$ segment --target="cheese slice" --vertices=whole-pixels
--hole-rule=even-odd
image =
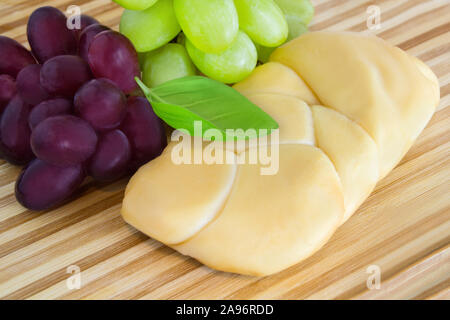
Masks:
[[[291,69],[277,62],[270,62],[259,66],[253,71],[251,75],[242,81],[234,85],[233,88],[245,95],[251,95],[257,93],[269,93],[285,95],[297,97],[309,104],[319,104],[319,101],[300,76]]]
[[[203,152],[205,146],[195,146],[191,142],[191,151],[190,164],[176,164],[175,157],[179,157],[181,152],[177,150],[181,142],[171,142],[161,156],[140,168],[130,181],[127,187],[122,208],[122,215],[125,221],[146,234],[167,244],[178,243],[184,241],[195,234],[211,221],[221,210],[229,194],[235,178],[237,167],[234,154],[228,151],[224,151],[233,162],[232,164],[194,164],[194,152]]]
[[[317,145],[332,161],[341,180],[343,189],[345,208],[345,212],[342,223],[346,221],[369,195],[375,186],[379,178],[378,165],[378,152],[376,144],[370,136],[359,125],[332,109],[321,106],[313,106],[312,110],[314,121],[314,126]]]
[[[333,165],[326,155],[318,148],[306,145],[280,145],[279,172],[275,175],[260,175],[260,165],[239,165],[235,183],[223,210],[210,224],[186,242],[171,247],[185,254],[194,257],[206,265],[219,270],[252,275],[267,275],[288,267],[313,253],[327,241],[342,220],[344,209],[344,203],[341,185]]]

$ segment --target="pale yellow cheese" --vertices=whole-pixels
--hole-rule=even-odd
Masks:
[[[258,106],[272,117],[279,125],[279,133],[280,143],[300,143],[312,145],[315,143],[314,134],[313,122],[311,110],[305,102],[297,98],[290,96],[286,96],[278,94],[265,94],[261,93],[257,94],[246,94],[247,98]]]
[[[330,158],[334,165],[341,180],[343,189],[345,208],[345,212],[342,223],[348,219],[372,191],[379,177],[378,168],[378,154],[376,145],[372,138],[358,125],[341,114],[331,109],[320,106],[313,106],[312,109],[317,146]]]
[[[293,70],[277,62],[270,62],[259,66],[254,70],[250,76],[232,87],[246,96],[257,93],[270,93],[294,96],[304,101],[309,104],[319,104],[319,102],[313,93],[300,76],[296,74]]]
[[[241,141],[226,145],[227,150],[233,151],[239,154],[252,146],[269,144],[274,143],[296,143],[314,145],[315,143],[313,121],[310,107],[303,101],[293,96],[270,93],[245,93],[244,95],[251,101],[272,117],[279,124],[279,135],[270,135],[266,137],[261,137],[254,139],[250,139],[246,141]]]
[[[186,242],[172,247],[181,252],[194,257],[208,266],[225,271],[254,275],[267,275],[283,269],[310,255],[326,242],[339,224],[343,216],[344,208],[341,185],[331,162],[320,149],[305,145],[280,145],[280,166],[278,174],[270,176],[260,176],[259,165],[239,165],[236,179],[231,193],[223,210],[212,223]]]
[[[274,175],[261,175],[263,164],[241,164],[240,160],[250,158],[250,151],[256,150],[247,143],[233,152],[224,151],[229,157],[233,157],[239,164],[206,164],[174,165],[172,154],[178,144],[171,143],[161,156],[140,169],[130,181],[126,191],[121,213],[126,221],[148,235],[218,270],[255,275],[269,275],[295,264],[321,248],[337,227],[350,217],[373,189],[376,183],[396,165],[412,144],[431,117],[439,101],[439,85],[433,72],[421,61],[375,37],[349,33],[313,32],[301,36],[278,49],[271,55],[272,62],[260,66],[246,79],[234,87],[279,122],[279,146],[274,133],[266,143],[255,147],[266,153],[279,150],[279,171]]]
[[[321,103],[342,113],[362,126],[372,137],[378,145],[380,177],[384,177],[400,160],[429,120],[437,105],[439,95],[435,80],[430,75],[430,71],[424,71],[403,51],[390,45],[381,39],[375,37],[352,33],[314,32],[304,35],[284,45],[272,54],[271,60],[289,66],[300,75],[317,96]]]
[[[132,178],[127,187],[122,209],[122,215],[126,222],[150,236],[168,244],[177,243],[184,241],[199,231],[219,213],[222,208],[234,182],[236,171],[236,164],[216,164],[208,165],[182,164],[176,165],[172,160],[172,151],[178,143],[171,142],[161,156],[142,167]],[[192,143],[191,159],[193,159],[195,148]],[[233,160],[235,155],[225,150]]]

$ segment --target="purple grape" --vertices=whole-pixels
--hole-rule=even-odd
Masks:
[[[31,136],[31,146],[34,153],[38,158],[50,164],[60,166],[68,166],[82,163],[92,156],[95,151],[97,142],[97,135],[91,126],[84,120],[71,115],[58,115],[46,119],[37,125],[34,129]]]
[[[0,136],[1,138],[0,149],[3,156],[6,160],[14,164],[22,165],[27,163],[34,158],[34,156],[30,146],[30,136],[31,132],[27,122],[31,107],[31,106],[22,100],[19,95],[16,95],[10,102],[5,109],[2,115],[0,123]]]
[[[131,157],[131,149],[129,141],[123,132],[119,130],[113,130],[102,135],[99,139],[96,151],[90,160],[88,167],[89,174],[95,179],[99,181],[113,181],[119,179],[127,173],[130,159]]]
[[[39,211],[48,209],[60,204],[69,198],[74,193],[84,180],[85,176],[82,165],[77,165],[65,167],[61,167],[50,165],[39,159],[34,159],[23,171],[16,182],[15,191],[17,201],[27,208],[31,210]]]
[[[80,20],[80,28],[78,29],[72,30],[74,31],[77,38],[78,39],[81,35],[81,34],[84,30],[86,28],[91,25],[99,24],[99,22],[97,20],[90,16],[83,14],[79,16]]]
[[[88,55],[88,61],[93,73],[96,78],[106,78],[114,82],[127,94],[131,92],[137,88],[137,84],[133,78],[140,76],[140,71],[137,53],[131,42],[126,37],[119,33],[114,31],[103,31],[95,36],[90,45]]]
[[[28,21],[27,32],[28,40],[34,55],[41,64],[53,57],[61,55],[71,55],[77,53],[77,40],[75,34],[67,28],[67,21],[65,15],[59,10],[53,7],[46,6],[36,9],[31,15]]]
[[[88,61],[88,51],[91,43],[95,36],[101,32],[109,30],[111,30],[107,27],[102,25],[96,24],[92,24],[94,25],[90,25],[83,30],[80,35],[79,42],[79,55],[86,61]]]
[[[39,104],[32,109],[28,119],[28,122],[31,130],[33,130],[39,123],[48,118],[53,116],[66,114],[70,114],[73,106],[71,101],[63,98],[57,98],[44,101]]]
[[[84,60],[77,56],[67,55],[63,55],[52,58],[44,63],[42,67],[40,76],[41,84],[48,93],[55,96],[73,97],[76,92],[85,82],[89,81],[92,77],[88,64]]]
[[[15,78],[20,71],[26,66],[30,64],[35,64],[36,62],[34,58],[28,50],[16,41],[5,36],[0,36],[0,74],[7,74]]]
[[[5,74],[4,75],[0,75],[0,115],[1,115],[4,109],[12,98],[16,95],[17,90],[16,88],[16,84],[14,78],[9,75]]]
[[[160,155],[163,150],[167,145],[167,140],[163,123],[160,118],[157,117],[148,101],[142,97],[131,97],[128,99],[127,114],[121,126],[121,130],[125,133],[130,143],[132,152],[132,158],[130,167],[133,171],[139,168],[139,167]]]
[[[42,66],[40,65],[34,64],[28,66],[21,70],[17,76],[17,81],[16,79],[18,93],[25,102],[34,106],[45,100],[49,98],[49,94],[42,87],[40,81],[40,73]]]
[[[124,118],[126,113],[126,97],[120,89],[112,81],[105,79],[94,79],[82,86],[77,92],[75,96],[74,103],[76,113],[82,118],[90,123],[95,130],[100,131],[104,131],[114,129],[118,127]]]

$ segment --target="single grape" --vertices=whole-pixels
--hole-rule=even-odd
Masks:
[[[22,100],[19,95],[16,95],[6,107],[2,115],[0,123],[0,135],[1,139],[0,148],[2,154],[5,159],[13,164],[22,165],[27,163],[34,158],[34,156],[30,146],[30,129],[28,125],[28,118],[31,108],[31,106]]]
[[[54,166],[36,158],[23,170],[16,183],[15,190],[16,200],[26,208],[34,211],[46,210],[60,204],[69,198],[74,193],[84,180],[85,176],[83,168],[80,164],[72,166],[62,167]]]
[[[88,168],[89,174],[95,179],[99,181],[113,181],[118,179],[125,175],[128,172],[129,164],[131,157],[131,148],[127,137],[121,130],[113,130],[102,135],[99,139],[96,151],[89,161]]]
[[[103,31],[95,36],[90,45],[88,55],[88,61],[93,73],[96,78],[106,78],[114,82],[123,91],[127,94],[133,91],[138,87],[134,78],[140,76],[140,71],[137,53],[132,44],[126,37],[119,33],[112,31]]]
[[[150,87],[154,87],[160,84],[173,79],[194,75],[196,74],[196,70],[184,46],[176,43],[170,43],[152,52],[149,52],[146,56],[143,71],[143,82]]]
[[[88,61],[88,53],[90,45],[94,37],[99,33],[103,31],[110,30],[108,27],[101,25],[97,24],[93,24],[88,26],[81,32],[79,39],[79,55],[86,61]]]
[[[90,123],[93,128],[98,131],[105,131],[117,128],[125,117],[126,111],[126,97],[119,87],[111,81],[106,79],[94,79],[82,86],[77,92],[74,99],[75,112],[82,118]]]
[[[186,47],[190,57],[199,70],[210,78],[226,83],[232,83],[239,82],[250,74],[256,66],[257,60],[257,52],[255,46],[249,37],[244,32],[239,31],[237,38],[230,48],[220,54],[211,54],[205,53],[196,48],[190,41],[188,37],[186,40]]]
[[[77,42],[75,34],[67,26],[67,20],[64,14],[59,10],[53,7],[47,6],[36,9],[32,14],[28,20],[27,31],[28,40],[34,55],[41,64],[53,57],[61,55],[72,55],[77,53]]]
[[[7,74],[15,78],[20,71],[26,66],[30,64],[35,64],[36,62],[34,58],[28,50],[16,41],[7,37],[0,35],[0,74]]]
[[[303,25],[307,26],[313,18],[314,14],[314,8],[310,1],[311,0],[274,0],[277,5],[279,6],[289,20],[289,17],[297,17],[301,21]]]
[[[307,32],[308,31],[308,27],[304,24],[302,19],[298,17],[294,16],[286,16],[287,21],[289,28],[289,30],[288,41],[292,40]]]
[[[261,0],[257,1],[249,0],[234,0],[239,17],[239,23],[241,30],[245,31],[247,34],[254,42],[263,46],[272,47],[278,46],[285,42],[288,36],[288,25],[282,11],[273,0]]]
[[[204,52],[217,54],[223,52],[231,46],[237,35],[239,28],[239,23],[238,14],[234,5],[233,0],[174,0],[174,7],[176,16],[183,32],[193,45]]]
[[[15,96],[17,91],[15,79],[9,75],[5,74],[1,75],[0,76],[0,116],[11,99]]]
[[[71,113],[73,105],[71,100],[66,99],[62,98],[55,98],[48,100],[44,101],[39,104],[32,109],[28,119],[28,123],[31,130],[32,130],[41,122],[50,117],[58,115],[69,114]]]
[[[99,21],[92,17],[88,15],[82,14],[81,13],[80,20],[80,24],[81,26],[80,31],[81,31],[85,30],[83,29],[93,24],[99,24]]]
[[[287,41],[290,41],[298,37],[304,33],[308,31],[308,27],[303,23],[303,19],[301,17],[290,15],[285,16],[287,22],[289,31]],[[277,47],[268,47],[262,46],[256,43],[255,44],[258,54],[258,60],[263,63],[269,62],[270,56]]]
[[[84,120],[71,115],[58,115],[46,119],[38,124],[34,129],[31,136],[31,146],[34,153],[38,158],[48,163],[59,166],[68,166],[78,164],[87,160],[95,151],[97,140],[97,136],[93,128]]]
[[[163,123],[160,118],[157,117],[147,99],[140,97],[131,97],[128,99],[127,114],[121,126],[121,130],[125,133],[130,143],[132,152],[132,158],[130,168],[133,171],[161,154],[164,149],[167,145],[167,140]]]
[[[286,20],[288,24],[289,28],[289,32],[288,36],[287,41],[290,41],[298,37],[309,30],[303,23],[300,19],[294,16],[286,16]],[[256,43],[255,44],[258,54],[258,60],[263,63],[267,63],[270,59],[270,57],[273,52],[278,47],[268,47],[262,46]]]
[[[77,56],[67,55],[62,55],[50,59],[43,64],[41,71],[40,78],[42,87],[50,94],[56,96],[72,97],[75,93],[83,84],[91,79],[92,75],[88,64],[84,60]]]
[[[25,102],[34,106],[45,100],[49,99],[49,95],[41,85],[40,80],[41,65],[34,64],[26,67],[21,70],[17,76],[17,81],[16,79],[18,93]]]
[[[173,4],[173,0],[158,0],[154,5],[143,11],[125,10],[121,18],[120,25],[120,32],[129,38],[138,52],[147,52],[158,48],[171,41],[181,30],[174,13]]]
[[[121,6],[126,9],[138,11],[144,10],[150,7],[155,4],[158,0],[112,0]]]
[[[263,63],[267,63],[269,60],[270,56],[277,47],[266,47],[255,43],[255,46],[257,50],[258,56],[258,61],[262,62]]]

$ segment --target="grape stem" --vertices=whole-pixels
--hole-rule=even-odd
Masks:
[[[155,99],[157,103],[158,102],[162,103],[169,104],[169,103],[165,101],[160,97],[156,94],[149,88],[137,77],[135,77],[135,80],[145,95],[149,100],[151,102],[153,102],[153,99]]]

